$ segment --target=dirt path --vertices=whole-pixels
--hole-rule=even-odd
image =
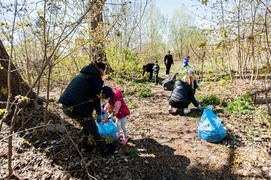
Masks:
[[[151,86],[153,96],[145,98],[139,98],[135,95],[126,99],[128,103],[136,104],[136,108],[131,110],[131,114],[128,118],[127,125],[128,134],[131,138],[125,146],[117,143],[118,153],[105,157],[101,156],[96,150],[82,154],[83,160],[71,142],[70,136],[76,144],[79,140],[80,126],[69,118],[65,118],[59,106],[55,103],[51,108],[56,113],[51,115],[47,118],[54,123],[59,123],[59,114],[64,118],[66,127],[69,133],[69,137],[66,133],[51,133],[44,137],[39,134],[41,129],[37,129],[14,135],[13,142],[13,165],[15,174],[11,178],[7,178],[7,149],[8,139],[0,141],[0,177],[4,179],[75,179],[91,179],[91,176],[95,179],[119,179],[128,180],[132,179],[139,180],[146,179],[165,180],[170,179],[174,180],[181,179],[203,179],[217,180],[224,179],[271,179],[271,144],[269,126],[263,123],[256,124],[256,116],[238,116],[225,113],[222,107],[215,107],[222,110],[217,114],[223,121],[229,136],[221,143],[216,144],[203,141],[198,136],[197,129],[201,114],[192,105],[190,114],[186,116],[181,113],[169,114],[167,99],[172,91],[165,91],[162,86]],[[221,99],[225,99],[243,91],[230,84],[226,87],[213,83],[217,94]],[[29,112],[26,118],[27,122],[26,129],[41,125],[43,114],[41,109],[37,112]],[[202,91],[197,92],[196,96],[210,95],[211,90],[207,83],[203,83],[201,87]],[[8,121],[0,134],[0,139],[5,138],[10,130]],[[106,85],[128,89],[129,85],[125,84],[118,86],[112,81],[106,81]],[[56,100],[60,92],[56,91],[55,96]],[[86,167],[91,175],[87,176]],[[246,83],[240,82],[240,88]],[[21,121],[17,121],[20,128]]]
[[[168,103],[167,99],[170,95],[172,91],[165,91],[161,85],[152,87],[153,96],[145,99],[144,98],[137,100],[138,107],[131,114],[128,121],[129,132],[133,140],[141,140],[147,137],[148,138],[152,139],[166,149],[169,148],[172,153],[169,155],[164,155],[160,165],[168,165],[175,169],[185,169],[186,177],[196,177],[200,179],[232,179],[243,176],[250,177],[256,177],[260,179],[267,179],[271,177],[271,161],[270,154],[257,145],[255,146],[246,142],[245,138],[240,136],[238,140],[225,139],[221,144],[209,143],[200,139],[198,135],[198,124],[202,114],[196,110],[196,108],[190,105],[192,112],[188,115],[179,112],[172,114],[168,114]],[[241,130],[233,129],[237,122],[232,122],[233,119],[222,114],[217,114],[223,121],[229,134]],[[174,162],[180,156],[184,158],[186,163],[181,163],[172,165],[170,162]],[[232,94],[231,88],[228,88],[228,92],[224,91],[226,98],[227,94]],[[196,97],[204,94],[208,94],[208,92],[202,92],[198,91]],[[239,90],[234,90],[234,92],[243,92],[240,88]],[[259,164],[255,166],[256,160]],[[201,89],[205,90],[204,85]],[[246,122],[240,121],[241,124]],[[270,141],[266,143],[270,145]],[[168,152],[165,149],[165,154]],[[162,153],[154,151],[157,153]]]

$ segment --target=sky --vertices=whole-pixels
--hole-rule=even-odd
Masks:
[[[185,7],[186,12],[192,16],[196,21],[196,23],[206,23],[206,21],[203,21],[200,17],[204,15],[205,14],[210,17],[211,16],[211,12],[209,11],[206,12],[207,7],[206,7],[199,2],[199,0],[156,0],[156,3],[155,3],[160,9],[163,13],[163,14],[168,16],[169,17],[172,15],[170,14],[184,5]],[[197,15],[194,15],[195,14]]]

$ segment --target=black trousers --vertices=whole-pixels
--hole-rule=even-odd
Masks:
[[[166,74],[168,75],[170,72],[171,64],[167,64],[169,65],[166,65]]]
[[[158,84],[158,75],[159,73],[158,72],[154,72],[154,78],[155,84]]]
[[[170,105],[175,108],[181,109],[188,108],[189,104],[185,104],[173,98],[170,98],[169,101],[169,105]]]
[[[75,111],[70,111],[66,105],[62,105],[62,109],[65,115],[66,115],[69,117],[74,119],[78,122],[79,122],[82,127],[83,127],[82,132],[84,135],[88,136],[90,132],[91,136],[92,135],[94,140],[95,140],[97,148],[101,151],[104,152],[107,148],[107,147],[104,141],[100,135],[98,131],[98,128],[94,119],[92,118],[94,117],[86,117]]]

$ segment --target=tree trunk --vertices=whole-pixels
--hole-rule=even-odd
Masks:
[[[90,37],[92,43],[90,43],[90,50],[89,57],[90,55],[90,60],[106,62],[107,60],[105,52],[105,39],[104,35],[103,16],[103,7],[106,0],[99,0],[97,1],[91,2],[92,9],[90,13],[91,22],[91,26]]]
[[[1,40],[0,41],[0,108],[2,108],[2,109],[6,107],[6,102],[8,98],[8,91],[7,78],[8,72],[9,56]],[[11,62],[11,101],[13,101],[15,97],[15,96],[20,95],[24,96],[30,89],[30,87],[26,84],[25,83],[17,68]],[[34,99],[35,99],[36,95],[31,91],[29,98]]]

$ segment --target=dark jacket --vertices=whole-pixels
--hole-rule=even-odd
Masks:
[[[142,75],[144,76],[145,72],[153,72],[153,69],[154,63],[149,63],[145,65],[143,65],[143,71]]]
[[[170,98],[172,98],[183,103],[184,104],[190,104],[191,101],[195,107],[198,107],[198,103],[195,98],[194,95],[192,87],[187,83],[184,82],[180,80],[177,80],[174,84],[173,90]]]
[[[143,66],[143,70],[145,70],[147,72],[153,71],[153,69],[154,63],[149,63]]]
[[[91,117],[93,113],[94,107],[95,109],[97,114],[101,114],[101,107],[100,100],[98,97],[102,88],[103,82],[98,72],[93,66],[87,65],[81,69],[80,74],[73,78],[62,95],[61,96],[58,102],[63,104],[67,106],[71,106],[73,110],[83,115],[84,116]]]
[[[165,55],[164,59],[164,63],[165,65],[169,65],[174,64],[173,62],[173,58],[171,54],[166,54],[168,55]]]

